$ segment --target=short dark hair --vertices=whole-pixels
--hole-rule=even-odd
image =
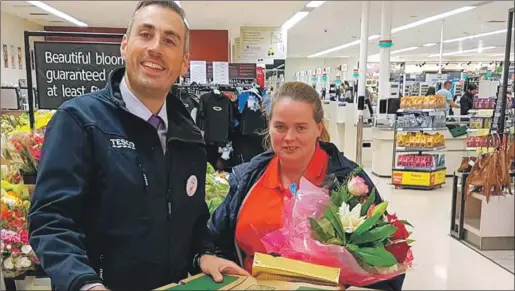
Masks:
[[[452,82],[450,81],[445,81],[443,85],[445,86],[448,85],[452,85]]]
[[[184,48],[187,53],[189,50],[190,30],[186,22],[186,14],[184,10],[174,1],[170,0],[166,0],[156,1],[146,0],[148,1],[139,1],[134,11],[127,30],[127,35],[130,35],[134,19],[134,17],[139,10],[145,7],[153,5],[158,5],[165,8],[168,8],[176,12],[181,18],[184,24],[185,28],[185,43]]]
[[[477,86],[474,84],[468,84],[467,90],[477,90]]]

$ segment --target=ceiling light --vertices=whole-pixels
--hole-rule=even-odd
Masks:
[[[422,47],[431,47],[436,45],[436,43],[427,43],[422,45],[424,46]]]
[[[450,11],[436,15],[419,20],[393,29],[391,31],[392,34],[418,26],[441,19],[454,15],[468,11],[475,8],[477,8],[473,6],[466,6]]]
[[[401,49],[393,51],[392,50],[390,54],[396,54],[408,51],[410,51],[418,49],[420,47],[410,47],[402,49]]]
[[[289,19],[281,26],[281,30],[283,31],[287,31],[299,22],[310,13],[306,11],[301,11],[299,12],[298,12]]]
[[[436,15],[416,21],[393,29],[391,31],[392,34],[405,30],[425,24],[436,20],[445,18],[454,15],[468,11],[477,7],[473,6],[465,6],[451,11]],[[346,48],[353,45],[357,45],[353,42],[345,44],[323,51],[309,56],[307,57],[314,57],[323,55]],[[376,37],[380,38],[381,36]],[[358,42],[357,44],[359,44],[359,40]]]
[[[359,39],[336,47],[308,56],[308,58],[310,58],[317,57],[323,55],[336,51],[350,47],[361,44],[361,40]],[[381,37],[381,35],[372,35],[368,37],[369,42],[371,40],[377,39]]]
[[[311,8],[315,8],[319,7],[327,1],[312,1],[310,2],[306,5],[306,7]]]
[[[89,26],[85,23],[78,20],[73,17],[46,4],[40,1],[26,1],[29,3],[43,10],[63,19],[76,25],[82,27],[86,27]]]
[[[497,48],[494,46],[490,46],[488,47],[478,48],[467,50],[462,50],[451,52],[441,54],[444,56],[450,56],[463,54],[470,53],[480,53],[483,51],[492,49]],[[433,54],[428,57],[437,57],[440,55],[438,54]]]
[[[473,35],[468,36],[464,37],[457,38],[446,40],[444,40],[444,43],[449,43],[461,41],[471,39],[487,36],[492,35],[498,34],[502,34],[507,32],[507,29],[502,29],[504,30],[499,30],[490,32]]]

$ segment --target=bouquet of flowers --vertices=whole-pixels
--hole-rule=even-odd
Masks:
[[[391,279],[403,273],[412,266],[413,258],[410,245],[413,241],[409,239],[410,235],[405,226],[411,226],[407,221],[399,220],[394,214],[390,215],[385,213],[389,202],[376,203],[376,189],[370,189],[363,179],[358,176],[353,176],[329,196],[329,190],[322,188],[318,188],[305,179],[301,180],[299,189],[294,198],[284,203],[283,228],[265,236],[262,240],[268,253],[275,253],[284,257],[340,269],[340,283],[355,286],[364,286]]]
[[[208,206],[211,215],[217,207],[222,203],[229,190],[229,183],[218,173],[214,169],[210,164],[207,165],[206,182],[205,190],[206,196],[206,202]]]
[[[15,277],[20,275],[29,270],[33,270],[38,266],[38,261],[29,243],[29,238],[27,221],[26,217],[29,210],[30,204],[28,191],[24,185],[12,185],[6,181],[2,181],[1,214],[2,218],[0,235],[1,237],[0,247],[2,272],[5,277]]]
[[[18,166],[22,173],[23,174],[36,174],[41,155],[41,151],[44,140],[43,134],[36,132],[21,132],[13,132],[7,139],[3,153],[3,157],[14,165]]]

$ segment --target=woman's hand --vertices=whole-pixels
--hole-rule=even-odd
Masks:
[[[235,275],[244,276],[250,276],[250,274],[242,268],[237,265],[234,262],[211,255],[205,254],[200,259],[200,267],[203,273],[209,275],[213,278],[215,282],[219,283],[223,281],[223,274]]]

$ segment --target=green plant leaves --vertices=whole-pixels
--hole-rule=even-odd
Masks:
[[[346,240],[345,233],[343,229],[343,226],[337,212],[338,208],[336,206],[330,205],[325,209],[324,214],[324,216],[332,225],[337,234],[339,239],[344,243],[342,244],[346,244]]]
[[[405,220],[398,220],[405,225],[407,225],[413,228],[415,227],[407,221]]]
[[[372,217],[371,217],[367,219],[355,230],[350,239],[350,240],[354,240],[355,238],[363,233],[368,230],[378,221],[385,212],[387,208],[388,204],[387,200],[377,205],[372,212]]]
[[[361,244],[383,240],[389,237],[395,233],[397,229],[395,226],[391,225],[383,225],[385,226],[378,227],[371,230],[355,236],[352,236],[349,242],[351,242],[354,244]]]
[[[360,248],[356,250],[349,250],[351,252],[365,263],[371,266],[380,267],[390,267],[397,264],[396,258],[381,245],[380,246],[376,245],[376,247],[370,248]]]
[[[375,188],[373,188],[370,195],[369,196],[367,200],[362,206],[361,212],[361,216],[365,216],[367,214],[368,210],[375,201],[376,193],[376,192]]]
[[[320,241],[320,242],[324,243],[328,242],[331,238],[334,238],[334,229],[332,235],[321,225],[325,223],[321,220],[322,221],[317,221],[317,220],[311,217],[307,219],[309,219],[310,225],[316,240]]]
[[[341,206],[343,202],[343,197],[341,192],[339,191],[333,191],[331,194],[331,200],[332,204],[333,204],[338,207],[342,207]]]

